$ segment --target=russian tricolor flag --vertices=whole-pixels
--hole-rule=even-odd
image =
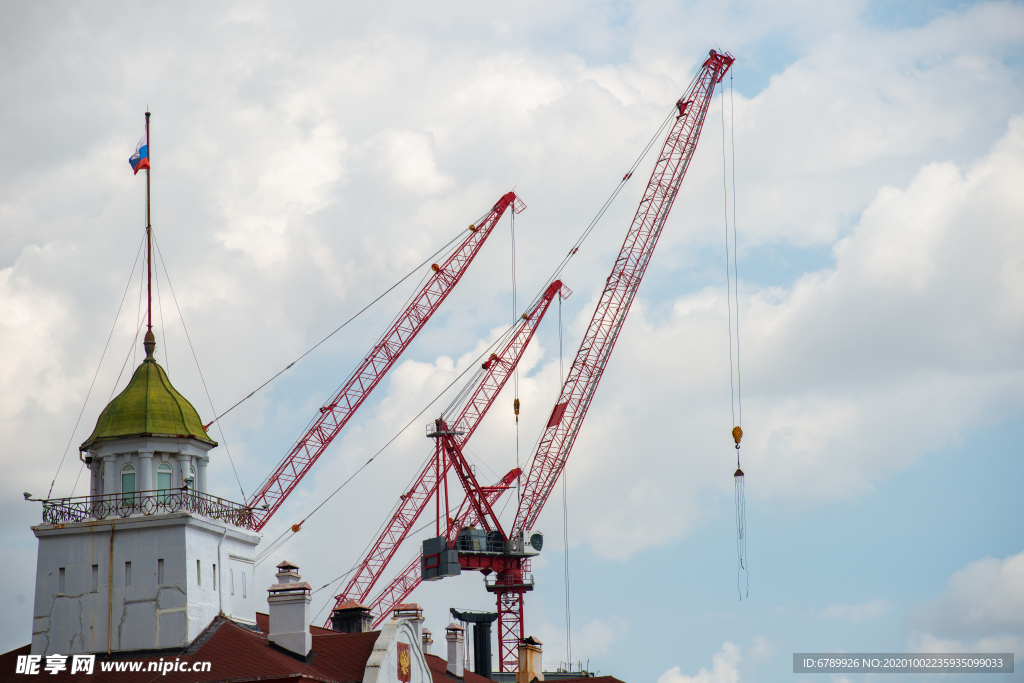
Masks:
[[[150,163],[148,153],[148,144],[147,137],[144,135],[140,140],[137,146],[135,153],[130,157],[129,162],[135,174],[144,169],[150,169]]]

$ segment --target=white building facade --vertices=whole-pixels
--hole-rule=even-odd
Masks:
[[[95,429],[81,449],[91,473],[90,496],[44,500],[44,523],[32,529],[39,540],[31,654],[67,654],[182,648],[198,636],[220,613],[240,623],[254,625],[257,601],[254,580],[255,549],[261,537],[252,530],[252,509],[207,494],[206,470],[215,442],[207,437],[194,407],[175,390],[153,356],[155,341],[149,332],[145,343],[147,355],[125,388],[102,412]]]

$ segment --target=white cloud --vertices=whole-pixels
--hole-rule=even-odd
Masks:
[[[834,247],[835,268],[804,270],[776,288],[744,282],[742,307],[748,495],[809,503],[856,495],[987,419],[1020,412],[1024,315],[1024,247],[1021,242],[1022,131],[1011,115],[1024,109],[1019,66],[1004,57],[1022,38],[1024,9],[1012,2],[970,6],[916,29],[879,29],[858,20],[863,4],[786,0],[731,13],[720,4],[653,1],[617,16],[588,2],[532,3],[499,18],[477,2],[442,11],[424,4],[285,7],[259,3],[51,12],[31,3],[0,8],[0,87],[12,95],[0,110],[0,342],[6,361],[0,368],[0,431],[8,473],[0,500],[12,545],[25,542],[39,511],[20,501],[20,491],[47,488],[85,396],[141,235],[142,181],[126,171],[147,101],[154,111],[154,221],[213,399],[222,410],[281,368],[516,186],[531,209],[516,219],[520,301],[544,278],[640,149],[714,40],[737,54],[737,85],[757,71],[767,85],[736,94],[741,252],[756,261],[763,245]],[[705,263],[702,249],[718,248],[721,220],[720,132],[717,100],[691,170],[569,465],[571,541],[620,560],[679,538],[707,515],[701,494],[731,487],[725,316],[718,259]],[[510,317],[508,231],[505,223],[440,313],[267,529],[269,539],[332,491],[424,406]],[[281,457],[303,425],[390,320],[403,290],[223,421],[231,449],[248,489]],[[330,505],[284,551],[317,586],[348,568],[430,449],[417,424],[331,504],[362,512],[340,532]],[[566,304],[566,357],[570,359],[644,181],[639,172],[564,276],[577,295]],[[546,418],[558,384],[556,336],[543,330],[522,369],[519,438],[525,455]],[[474,455],[501,474],[515,462],[517,434],[506,391],[473,442]],[[80,430],[88,430],[112,388],[137,324],[138,274]],[[178,388],[200,407],[205,393],[180,329],[169,324],[158,350]],[[471,575],[419,598],[440,616],[448,605],[494,607]],[[218,449],[210,477],[218,493],[238,497],[226,456]],[[10,648],[25,643],[29,608],[17,608],[0,636]],[[126,53],[122,40],[145,26],[148,49]],[[55,491],[71,491],[78,468],[64,468]],[[607,628],[595,621],[593,648],[610,648]],[[25,562],[11,582],[30,586],[32,562]],[[723,648],[712,669],[728,672],[731,650]]]
[[[738,666],[741,659],[739,646],[726,641],[722,646],[722,650],[714,655],[712,659],[712,670],[702,667],[698,673],[693,676],[682,674],[679,666],[673,667],[657,678],[659,683],[738,683],[740,679]]]
[[[971,562],[951,575],[943,592],[935,599],[916,605],[908,612],[907,623],[911,632],[907,647],[910,652],[1017,652],[1019,657],[1024,650],[1024,551],[1004,559],[988,557]]]
[[[1024,233],[1014,229],[1024,215],[1024,118],[1016,118],[989,152],[965,168],[949,163],[926,165],[905,189],[882,188],[849,235],[835,245],[835,268],[806,274],[788,288],[767,288],[750,295],[742,308],[745,437],[742,451],[748,496],[809,502],[857,496],[872,489],[874,482],[905,469],[930,450],[955,441],[962,432],[991,416],[1012,414],[1024,407],[1024,365],[1017,350],[1024,341]],[[570,465],[571,484],[594,493],[584,516],[591,526],[581,532],[600,554],[620,558],[683,535],[702,513],[694,504],[700,487],[726,488],[730,480],[729,409],[724,291],[707,289],[677,300],[669,321],[659,321],[642,302],[633,309]],[[624,479],[623,471],[639,453],[644,464]],[[611,509],[596,502],[613,495],[625,505]]]

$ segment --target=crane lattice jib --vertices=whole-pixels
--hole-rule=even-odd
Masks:
[[[712,51],[691,86],[678,102],[679,114],[668,135],[632,223],[606,284],[595,312],[536,451],[512,528],[512,533],[532,528],[559,477],[599,383],[646,268],[673,204],[697,143],[714,90],[734,61],[731,55]]]
[[[412,592],[422,581],[422,552],[418,552],[412,560],[368,605],[371,613],[375,616],[372,628],[376,628],[391,615],[396,605],[403,603]],[[508,490],[520,475],[522,471],[517,468],[507,474],[495,486],[481,487],[488,505],[493,506],[504,492]],[[448,539],[450,545],[460,529],[479,523],[475,509],[464,501],[463,508],[455,515],[456,523],[450,526]]]
[[[475,387],[451,425],[466,433],[453,436],[460,449],[470,439],[489,408],[513,372],[555,296],[567,298],[570,292],[560,281],[554,281],[531,310],[525,313],[504,346],[487,360]],[[344,589],[336,598],[337,606],[349,599],[365,601],[373,587],[430,499],[435,494],[438,484],[447,474],[450,464],[439,470],[432,461],[428,461],[409,491],[402,495],[391,517],[383,530],[360,563]]]
[[[434,272],[329,402],[320,409],[320,414],[264,483],[247,505],[253,509],[256,530],[261,530],[401,355],[458,282],[507,208],[511,206],[517,214],[526,207],[512,191],[502,197],[480,223],[472,227],[464,240],[442,264],[431,266]]]
[[[375,615],[374,629],[390,615],[395,605],[401,604],[422,581],[422,555],[420,551],[413,559],[369,604],[371,613]],[[453,543],[460,529],[479,523],[479,519],[475,509],[464,500],[461,510],[455,516],[456,522],[450,526],[448,536],[449,544]],[[481,489],[489,505],[493,506],[505,491],[507,491],[522,473],[517,467],[504,476],[496,485],[485,487]]]

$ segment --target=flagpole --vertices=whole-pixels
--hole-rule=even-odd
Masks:
[[[145,122],[147,157],[150,161],[146,169],[146,230],[147,252],[147,336],[152,335],[152,321],[151,316],[152,310],[152,247],[151,224],[150,190],[151,158],[150,133],[150,112],[146,111],[145,116]]]

